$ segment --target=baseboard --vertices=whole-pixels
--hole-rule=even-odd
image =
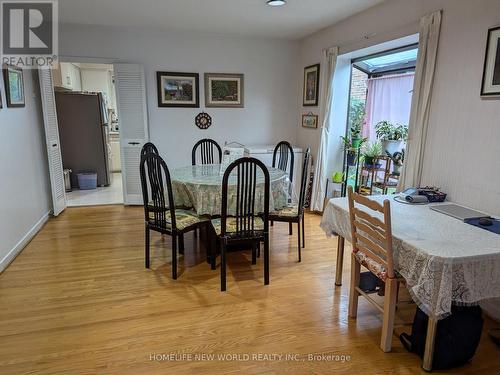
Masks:
[[[49,219],[49,212],[45,213],[40,219],[12,249],[8,252],[4,258],[0,260],[0,273],[2,273],[8,266],[17,256],[40,230],[43,226]]]

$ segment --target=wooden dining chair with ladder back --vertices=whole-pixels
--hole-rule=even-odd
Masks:
[[[177,280],[177,242],[179,238],[182,238],[183,234],[192,230],[208,224],[208,219],[197,216],[194,211],[175,208],[169,169],[163,159],[157,154],[150,152],[141,156],[140,167],[140,175],[145,217],[145,267],[150,268],[150,230],[172,236],[172,278]]]
[[[262,241],[264,245],[264,285],[269,284],[269,225],[268,218],[269,214],[270,182],[269,172],[266,167],[260,160],[249,157],[243,157],[230,164],[224,173],[222,183],[221,217],[211,221],[213,230],[220,244],[221,264],[221,291],[226,291],[226,266],[227,246],[235,244],[250,244],[252,251],[252,264],[256,264],[257,251]],[[215,246],[211,246],[211,255],[212,269],[215,269]]]
[[[379,310],[383,313],[383,321],[380,348],[385,352],[389,352],[391,349],[394,321],[399,284],[405,280],[394,270],[390,203],[387,199],[381,204],[364,196],[353,192],[352,187],[348,186],[348,196],[353,252],[351,258],[351,276],[348,314],[353,318],[357,317],[358,297],[362,295]],[[378,303],[359,287],[361,266],[365,267],[385,284],[384,302],[382,306]]]
[[[301,248],[305,247],[305,232],[304,215],[305,197],[307,188],[308,176],[308,172],[310,161],[310,148],[308,148],[304,156],[300,189],[298,203],[296,204],[290,204],[282,209],[269,213],[269,220],[279,222],[288,222],[290,226],[293,223],[297,223],[298,255],[298,261],[301,262]]]

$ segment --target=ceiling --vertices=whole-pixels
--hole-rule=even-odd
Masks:
[[[287,0],[287,5],[280,7],[271,7],[266,5],[266,0],[59,0],[59,22],[106,26],[121,26],[218,33],[262,37],[270,37],[288,39],[299,39],[384,1],[385,0]]]

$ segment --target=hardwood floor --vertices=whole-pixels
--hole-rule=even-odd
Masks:
[[[393,352],[385,354],[379,348],[382,316],[364,299],[360,299],[357,321],[347,318],[349,269],[345,265],[343,287],[333,287],[336,239],[327,239],[319,226],[320,216],[309,214],[306,219],[306,247],[302,254],[302,263],[297,263],[296,232],[289,238],[287,224],[275,223],[271,237],[271,283],[264,287],[262,258],[252,267],[250,252],[231,253],[228,257],[228,293],[219,292],[219,269],[213,272],[205,261],[205,252],[191,234],[187,235],[185,256],[179,259],[179,277],[177,281],[170,279],[169,251],[170,241],[152,233],[152,268],[144,269],[144,245],[143,210],[137,207],[100,206],[67,209],[61,216],[50,221],[0,277],[0,374],[42,373],[47,374],[188,374],[194,373],[293,374],[422,374],[420,358],[404,350],[397,337],[393,336]],[[446,373],[487,374],[500,373],[500,351],[484,333],[478,351],[471,364]],[[397,310],[404,320],[411,322],[414,306],[408,305]],[[215,355],[216,360],[193,358],[203,355]],[[272,360],[271,355],[284,355],[280,360]],[[216,357],[220,355],[228,355],[225,361]],[[339,356],[338,360],[321,356]],[[485,329],[494,324],[487,320]]]

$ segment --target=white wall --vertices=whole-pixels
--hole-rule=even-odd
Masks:
[[[500,215],[500,148],[497,143],[500,138],[500,100],[483,100],[479,97],[487,34],[487,29],[500,24],[500,2],[496,0],[408,0],[404,1],[392,0],[383,3],[302,40],[300,50],[300,65],[297,74],[302,85],[303,67],[320,61],[322,49],[336,45],[340,46],[340,54],[345,53],[418,32],[418,20],[422,15],[438,9],[443,9],[443,16],[428,137],[422,183],[440,186],[454,201]],[[302,129],[298,126],[298,144],[303,147],[310,145],[316,150],[319,138],[319,130]],[[299,94],[298,115],[310,111],[311,107],[301,107],[302,98]]]
[[[3,142],[0,151],[0,273],[13,258],[23,247],[30,236],[35,234],[39,226],[46,220],[51,204],[49,188],[46,151],[38,84],[34,82],[31,70],[24,70],[24,77],[26,104],[26,108],[7,108],[2,78],[0,85],[0,89],[3,99],[3,107],[0,111],[0,138]],[[35,89],[37,97],[33,95]]]
[[[224,36],[212,34],[186,33],[131,29],[89,27],[77,25],[62,25],[60,29],[60,52],[61,56],[113,58],[126,62],[142,63],[145,67],[150,135],[151,141],[155,143],[171,168],[190,164],[191,148],[197,140],[206,137],[213,138],[222,145],[225,141],[237,141],[244,144],[275,143],[284,139],[296,143],[297,115],[296,101],[298,86],[295,76],[297,69],[298,43],[278,40]],[[204,72],[241,73],[245,74],[245,108],[239,109],[204,109],[212,116],[213,124],[208,130],[199,130],[194,124],[194,118],[204,107],[204,87],[203,76]],[[200,108],[159,108],[157,104],[156,71],[196,72],[200,74]]]

